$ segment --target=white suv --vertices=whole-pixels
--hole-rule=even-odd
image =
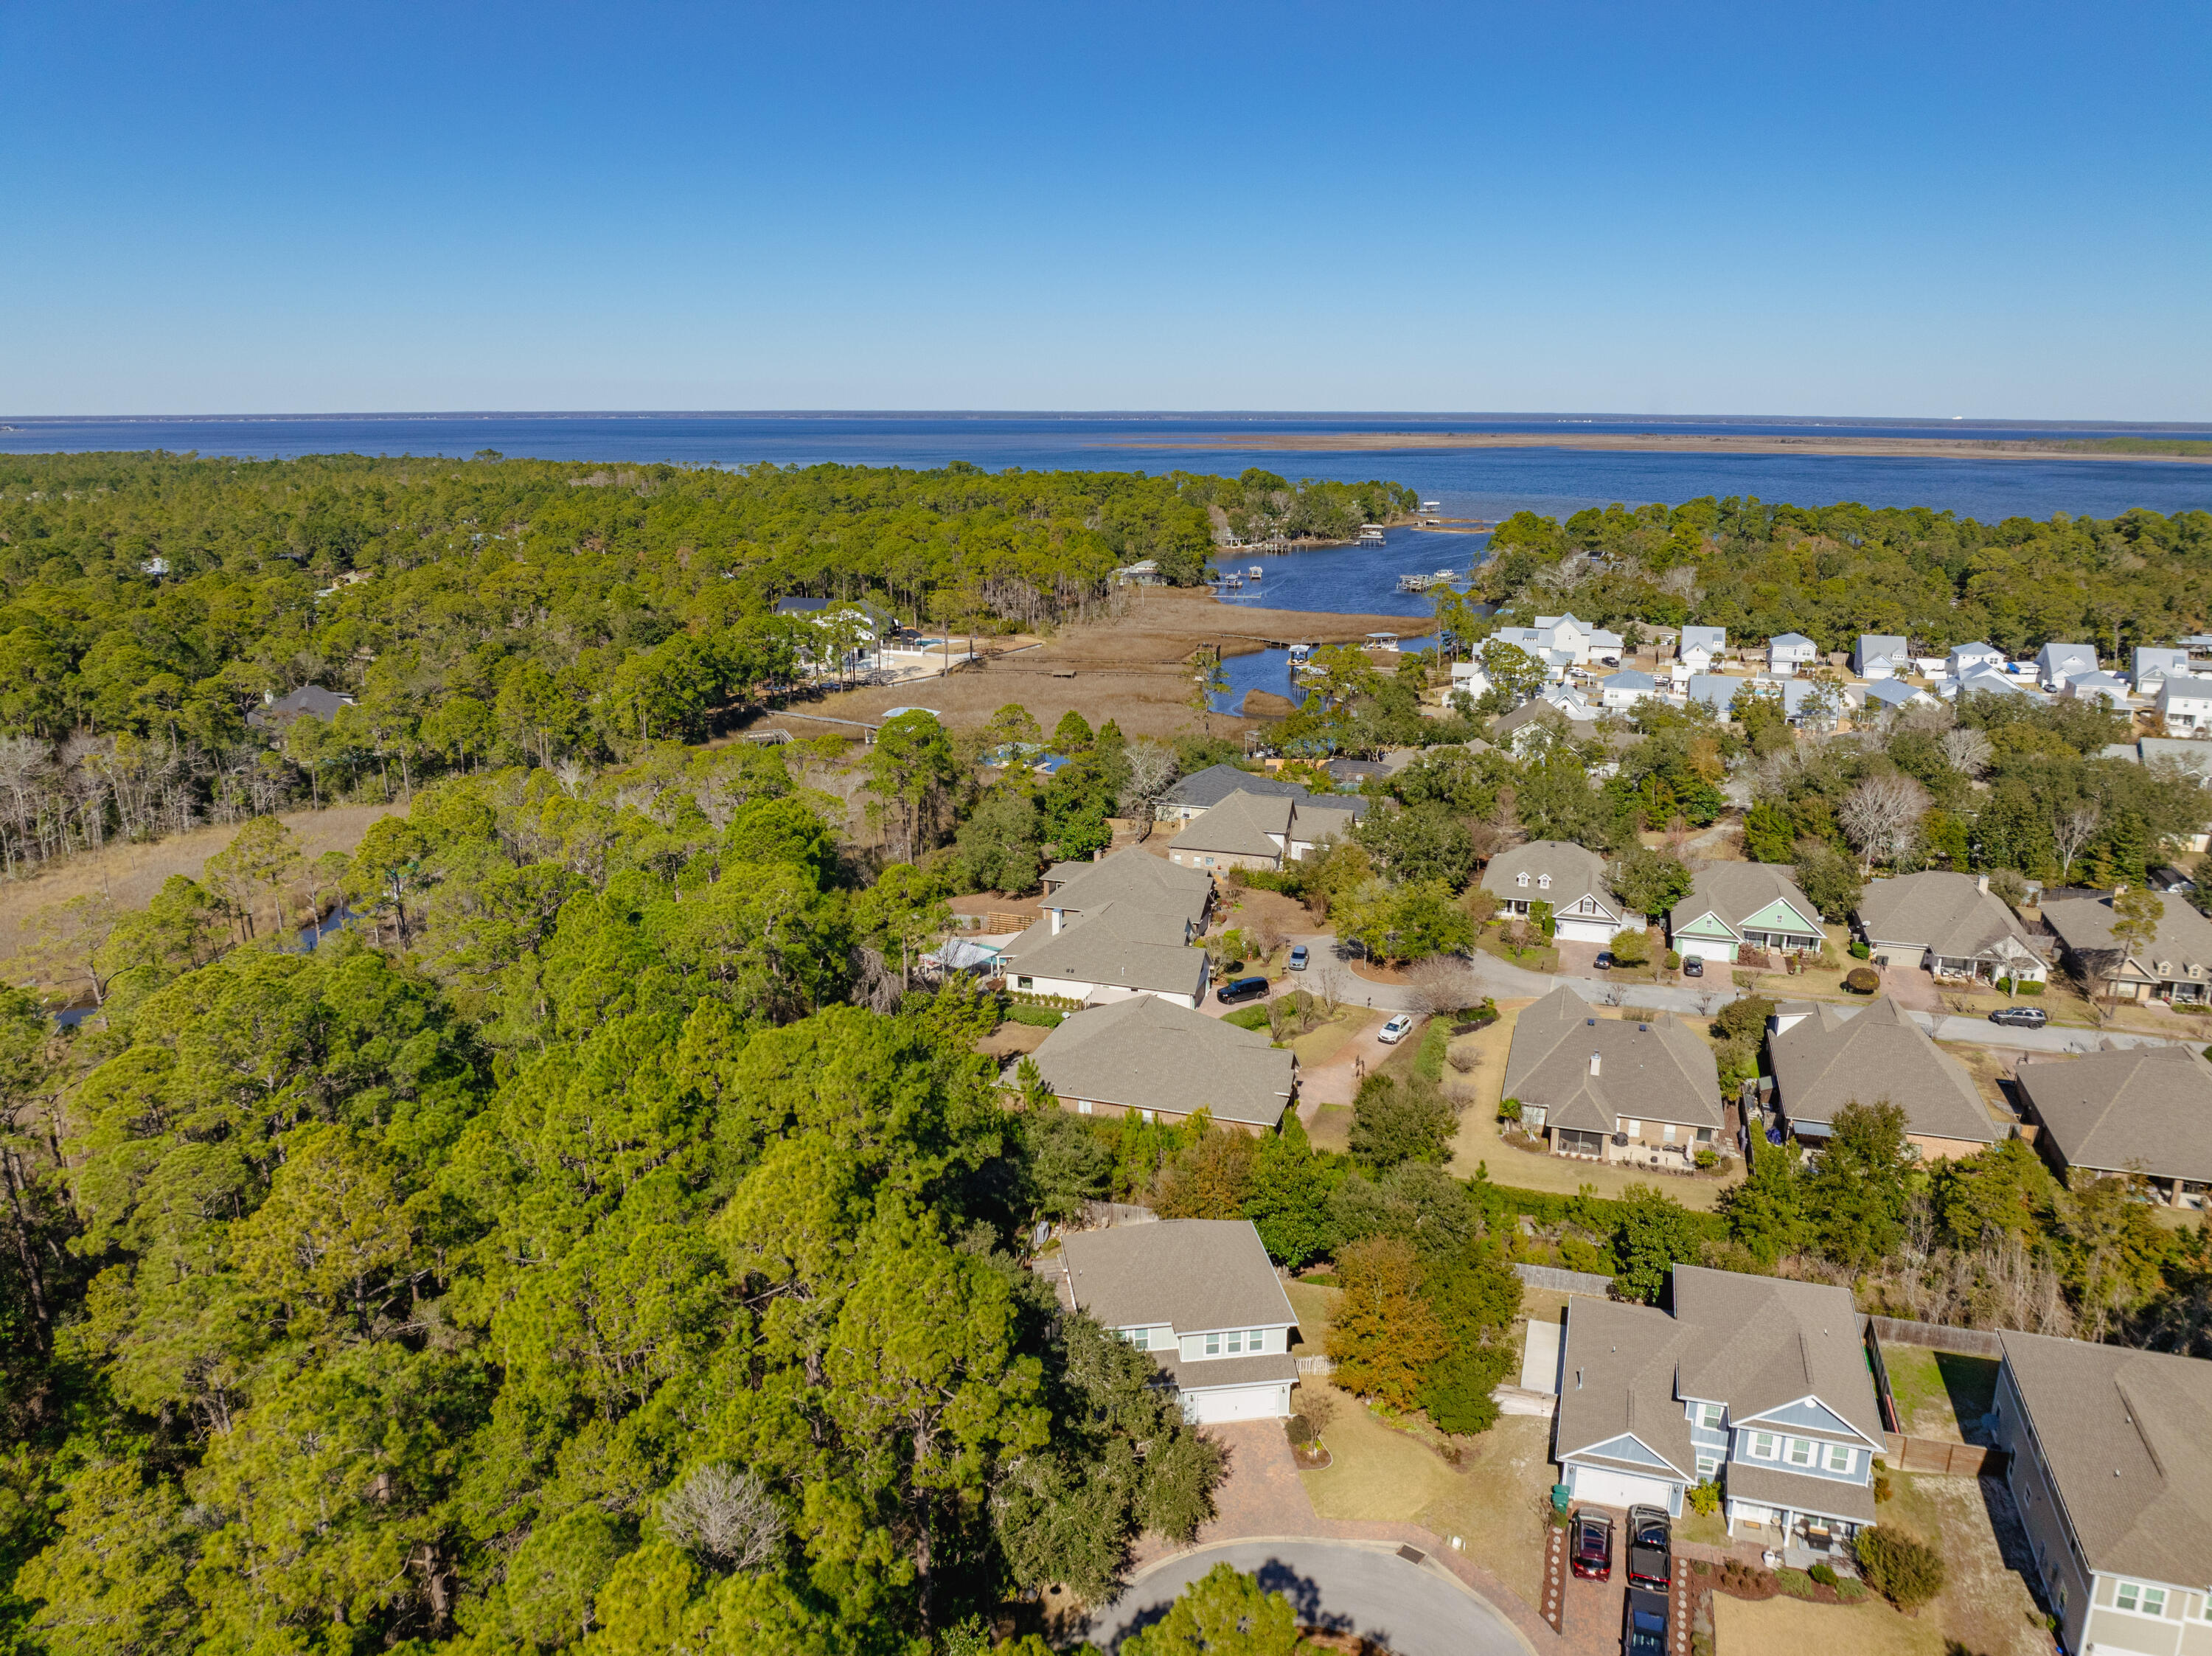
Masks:
[[[1390,1018],[1379,1033],[1378,1038],[1382,1044],[1395,1044],[1413,1028],[1414,1019],[1413,1014],[1401,1012]]]

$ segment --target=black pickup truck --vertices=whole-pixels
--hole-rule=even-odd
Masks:
[[[1626,1595],[1622,1645],[1625,1656],[1668,1656],[1669,1598],[1632,1586]]]
[[[1663,1509],[1650,1506],[1631,1507],[1627,1524],[1627,1574],[1630,1586],[1665,1592],[1671,1583],[1671,1534],[1668,1516]]]

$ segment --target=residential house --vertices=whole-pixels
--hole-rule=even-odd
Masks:
[[[1753,681],[1759,693],[1778,695],[1789,725],[1817,730],[1832,730],[1845,703],[1841,688],[1830,681],[1798,676],[1782,678],[1769,676]]]
[[[1188,822],[1170,842],[1168,860],[1173,865],[1201,869],[1216,877],[1234,867],[1278,871],[1288,862],[1301,860],[1329,840],[1346,836],[1357,821],[1348,800],[1333,804],[1323,796],[1288,797],[1239,791]]]
[[[1900,676],[1911,670],[1911,658],[1907,638],[1900,635],[1860,634],[1851,660],[1852,672],[1858,677],[1871,681]]]
[[[2006,1477],[2047,1603],[2057,1619],[2057,1637],[2063,1651],[2201,1656],[2212,1644],[2212,1365],[2195,1358],[2006,1331],[1993,1410],[1996,1443],[2008,1453]]]
[[[2185,648],[2138,646],[2132,651],[2130,676],[2136,694],[2142,695],[2154,695],[2159,684],[2169,677],[2187,677],[2191,672],[2189,652]]]
[[[1332,758],[1327,761],[1325,768],[1339,790],[1357,793],[1366,782],[1385,780],[1393,772],[1393,767],[1382,760],[1367,760],[1346,758]]]
[[[1685,957],[1733,963],[1742,949],[1817,954],[1826,939],[1818,908],[1802,894],[1783,865],[1723,862],[1697,870],[1691,891],[1668,917],[1671,946]]]
[[[2190,775],[2202,786],[2212,789],[2212,742],[2203,738],[2168,737],[2145,737],[2132,744],[2115,744],[2104,749],[2100,756],[2133,758],[2148,766],[2166,768]],[[2207,801],[2207,820],[2185,839],[2186,848],[2201,852],[2212,848],[2212,801]],[[2212,688],[2212,682],[2205,682],[2207,688]]]
[[[2038,680],[2044,689],[2055,692],[2070,677],[2098,671],[2099,664],[2095,650],[2087,645],[2047,641],[2035,657]]]
[[[1687,701],[1709,707],[1723,718],[1731,717],[1735,699],[1744,686],[1753,681],[1745,677],[1701,673],[1689,677],[1686,688]]]
[[[1686,626],[1682,629],[1675,658],[1692,674],[1705,674],[1723,657],[1726,646],[1726,628],[1717,627]]]
[[[1539,699],[1571,720],[1584,722],[1594,720],[1595,711],[1590,705],[1584,693],[1577,687],[1564,684],[1553,684],[1543,690]]]
[[[2212,1180],[2212,1067],[2197,1048],[2185,1044],[2107,1050],[2076,1059],[2021,1062],[2016,1071],[2018,1089],[2038,1129],[2034,1143],[2063,1180],[2076,1168],[2095,1175],[2140,1174],[2158,1201],[2177,1208],[2202,1210]]]
[[[1525,758],[1548,740],[1566,740],[1580,744],[1595,741],[1597,735],[1595,722],[1587,716],[1574,719],[1544,700],[1533,699],[1521,707],[1494,719],[1491,727],[1490,736],[1494,745],[1511,752],[1516,758]]]
[[[1721,1484],[1728,1534],[1784,1547],[1847,1555],[1858,1532],[1876,1523],[1872,1464],[1887,1447],[1857,1313],[1847,1288],[1675,1264],[1666,1310],[1577,1295],[1569,1304],[1555,1431],[1556,1454],[1573,1499],[1615,1507],[1649,1503],[1680,1516],[1689,1486],[1711,1481]]]
[[[1900,712],[1916,704],[1933,704],[1935,698],[1924,690],[1899,679],[1893,678],[1869,682],[1862,695],[1860,705],[1863,712],[1870,719],[1887,713]]]
[[[1644,1014],[1641,1022],[1600,1016],[1565,985],[1520,1013],[1511,1039],[1503,1096],[1518,1100],[1523,1128],[1544,1136],[1554,1154],[1686,1172],[1700,1149],[1711,1149],[1726,1125],[1714,1052],[1693,1031],[1667,1015]]]
[[[1656,696],[1659,693],[1656,681],[1650,674],[1634,670],[1624,670],[1603,678],[1600,683],[1601,706],[1607,711],[1628,711],[1642,701]]]
[[[2027,696],[2039,701],[2043,700],[2026,681],[2024,676],[1987,667],[1973,670],[1955,682],[1946,681],[1946,694],[1956,699],[1979,694]]]
[[[246,724],[256,728],[280,728],[302,716],[310,716],[325,723],[331,721],[341,708],[356,705],[354,697],[311,684],[299,687],[280,699],[264,692],[264,705],[247,713]]]
[[[1479,700],[1488,693],[1492,682],[1481,661],[1454,661],[1450,666],[1449,691],[1453,694],[1464,693],[1473,699]]]
[[[1087,913],[1111,902],[1170,916],[1181,924],[1183,941],[1192,941],[1203,933],[1214,893],[1212,881],[1201,873],[1177,866],[1133,846],[1118,852],[1051,864],[1043,873],[1041,907],[1052,936]]]
[[[1303,785],[1281,781],[1248,772],[1234,765],[1221,762],[1180,779],[1161,794],[1155,806],[1155,820],[1164,822],[1185,822],[1213,808],[1233,793],[1242,792],[1297,798],[1308,793]]]
[[[1816,642],[1801,634],[1787,633],[1770,639],[1768,646],[1768,671],[1778,676],[1792,676],[1817,664],[1820,653]]]
[[[2156,693],[2154,706],[2169,735],[2212,733],[2212,679],[2169,676],[2161,681]]]
[[[1164,1385],[1179,1398],[1186,1420],[1197,1423],[1287,1416],[1297,1370],[1291,1351],[1297,1322],[1284,1288],[1250,1221],[1182,1219],[1072,1233],[1061,1240],[1061,1286],[1069,1303],[1157,1361]]]
[[[1289,1049],[1275,1047],[1267,1035],[1147,994],[1073,1013],[1049,1033],[1031,1058],[1064,1108],[1077,1113],[1119,1117],[1133,1108],[1146,1120],[1178,1124],[1204,1109],[1214,1122],[1254,1133],[1274,1130],[1296,1095],[1296,1059]]]
[[[1113,578],[1118,585],[1158,585],[1167,584],[1167,579],[1155,559],[1145,559],[1113,571]]]
[[[1839,1008],[1830,1003],[1790,1003],[1771,1019],[1767,1043],[1778,1110],[1788,1131],[1800,1141],[1816,1147],[1831,1137],[1835,1115],[1848,1104],[1893,1103],[1904,1110],[1907,1138],[1927,1160],[1971,1155],[1996,1142],[2001,1132],[1972,1077],[1893,998],[1884,995],[1862,1009]]]
[[[1988,643],[1978,641],[1971,644],[1957,645],[1951,647],[1945,660],[1944,672],[1952,679],[1961,679],[1972,672],[1984,668],[2002,672],[2006,664],[2004,653]]]
[[[2161,899],[2163,908],[2152,937],[2144,943],[2126,943],[2115,934],[2112,896],[2047,900],[2041,910],[2044,921],[2058,937],[2070,965],[2095,993],[2124,999],[2160,999],[2173,1004],[2203,1004],[2208,1000],[2208,974],[2212,974],[2212,921],[2178,896]]]
[[[1921,966],[1936,976],[2040,983],[2048,980],[2048,968],[2027,931],[2003,901],[1989,891],[1987,877],[1936,870],[1872,881],[1864,889],[1854,919],[1878,965]]]
[[[1568,842],[1538,840],[1506,850],[1492,858],[1482,875],[1481,886],[1499,899],[1502,913],[1528,917],[1536,903],[1548,904],[1558,941],[1606,943],[1630,921],[1626,907],[1609,887],[1604,859],[1584,847]]]
[[[1617,665],[1625,645],[1620,634],[1580,621],[1571,613],[1556,616],[1537,616],[1534,627],[1537,647],[1559,652],[1568,658],[1572,665],[1587,665],[1594,662]]]
[[[2067,697],[2085,700],[2094,699],[2102,701],[2107,707],[2124,710],[2130,706],[2130,691],[2127,682],[2113,675],[2099,670],[2075,675],[2066,679],[2059,693]]]
[[[1210,963],[1205,949],[1193,943],[1203,933],[1212,883],[1201,870],[1181,869],[1135,847],[1096,863],[1061,863],[1046,870],[1042,918],[1000,949],[1008,983],[1015,992],[1102,1004],[1138,995],[1157,995],[1194,1010],[1203,1002]]]

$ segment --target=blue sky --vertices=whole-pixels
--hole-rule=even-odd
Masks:
[[[2212,421],[2212,6],[2185,4],[1087,6],[136,5],[19,0],[0,9],[7,191],[0,258],[0,412],[24,414],[566,408],[1540,409]]]

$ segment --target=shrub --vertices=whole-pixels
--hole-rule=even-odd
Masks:
[[[1873,1478],[1873,1494],[1877,1504],[1887,1501],[1892,1497],[1893,1489],[1889,1477],[1885,1474],[1878,1473]]]
[[[1340,1279],[1331,1271],[1312,1271],[1303,1277],[1298,1280],[1316,1286],[1333,1288],[1340,1286]]]
[[[1304,1415],[1294,1414],[1286,1418],[1285,1428],[1287,1440],[1294,1447],[1303,1447],[1312,1440],[1312,1431]]]
[[[1877,992],[1881,986],[1880,974],[1870,967],[1861,966],[1851,970],[1843,980],[1843,986],[1846,990],[1857,994],[1869,995]]]
[[[1255,1004],[1237,1010],[1224,1016],[1222,1021],[1238,1028],[1255,1031],[1269,1028],[1271,1021],[1268,1009],[1264,1004]]]
[[[1025,1026],[1048,1028],[1055,1028],[1064,1020],[1065,1013],[1046,1007],[1017,1003],[1008,1007],[1006,1013],[1006,1021]]]
[[[2024,980],[2016,984],[2014,992],[2025,996],[2042,995],[2045,991],[2046,986],[2043,980]]]
[[[1836,1588],[1839,1600],[1846,1604],[1863,1601],[1869,1595],[1869,1590],[1863,1582],[1855,1578],[1844,1577],[1837,1580]]]
[[[1501,1101],[1498,1110],[1499,1119],[1517,1122],[1522,1119],[1522,1107],[1518,1098],[1505,1098]]]
[[[1709,1515],[1717,1511],[1721,1503],[1722,1493],[1717,1483],[1709,1478],[1692,1485],[1687,1492],[1687,1498],[1692,1511],[1701,1515]],[[1702,1574],[1705,1567],[1701,1562],[1697,1567]]]
[[[1788,1568],[1781,1568],[1775,1572],[1776,1580],[1782,1592],[1793,1597],[1809,1599],[1815,1596],[1812,1579],[1807,1573]]]
[[[1710,1170],[1718,1166],[1720,1160],[1719,1152],[1709,1147],[1701,1147],[1695,1151],[1694,1159],[1696,1166],[1702,1170]]]
[[[1812,1566],[1807,1573],[1811,1580],[1816,1584],[1833,1589],[1838,1586],[1839,1579],[1832,1566],[1821,1562]]]
[[[1855,1547],[1861,1571],[1869,1586],[1903,1611],[1914,1611],[1931,1599],[1944,1587],[1946,1574],[1943,1560],[1932,1548],[1894,1527],[1885,1526],[1861,1531]]]
[[[1852,958],[1862,961],[1865,961],[1870,958],[1870,944],[1862,940],[1855,940],[1849,946],[1849,953]]]
[[[1667,969],[1670,971],[1679,971],[1682,964],[1682,957],[1679,951],[1671,949],[1667,951],[1664,963]]]

